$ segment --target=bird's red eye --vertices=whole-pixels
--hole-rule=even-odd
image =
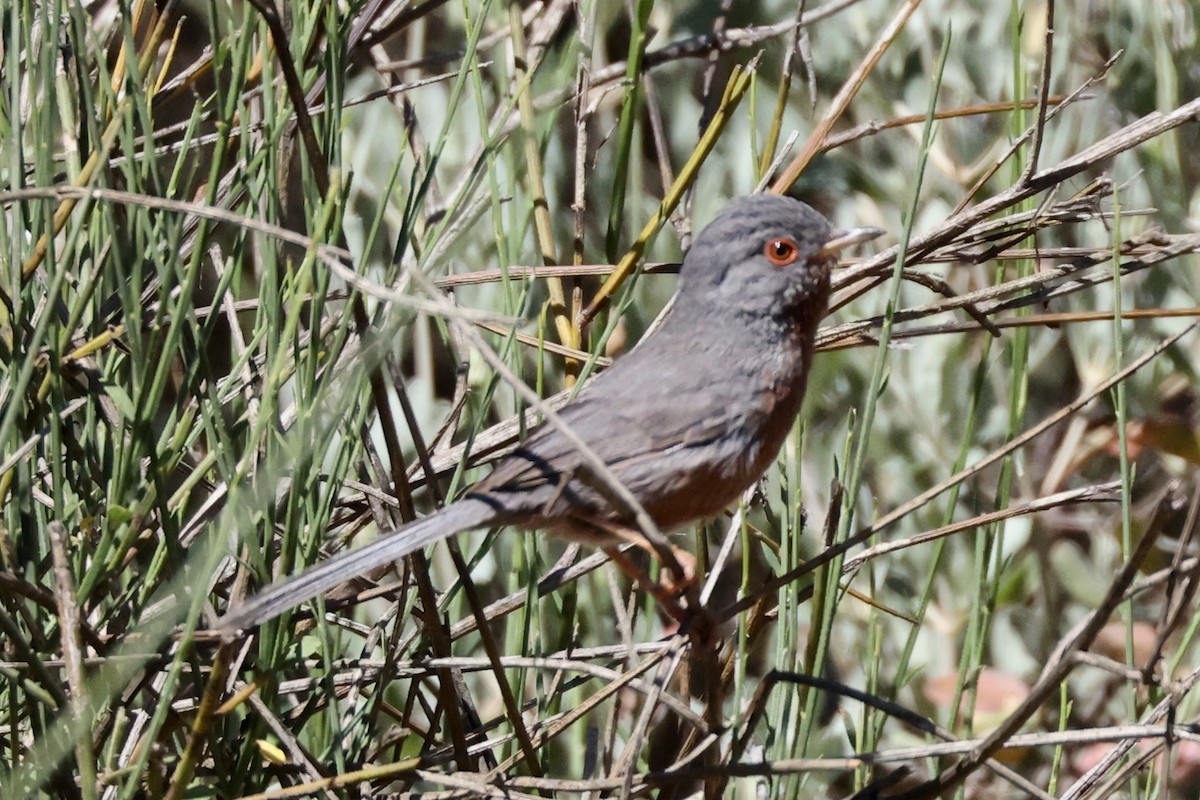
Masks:
[[[787,266],[793,263],[798,259],[800,250],[797,242],[791,238],[784,237],[772,239],[766,243],[764,250],[764,254],[771,263],[779,267]]]

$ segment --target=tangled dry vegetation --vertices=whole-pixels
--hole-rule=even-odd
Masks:
[[[1200,52],[1193,4],[832,0],[823,3],[529,2],[58,3],[5,7],[0,308],[0,685],[2,797],[571,796],[971,797],[1189,797],[1200,791],[1196,626],[1199,411],[1196,404],[1200,227]],[[878,250],[844,265],[801,422],[763,485],[725,518],[677,537],[704,565],[703,602],[719,633],[707,641],[682,633],[599,555],[516,531],[464,534],[231,642],[205,635],[220,614],[258,587],[452,499],[538,417],[493,365],[500,362],[554,404],[643,335],[668,298],[680,250],[726,200],[762,185],[803,198],[841,223],[884,227]]]

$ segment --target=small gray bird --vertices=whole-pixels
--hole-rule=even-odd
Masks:
[[[683,261],[673,310],[655,333],[590,382],[558,415],[641,504],[658,529],[672,530],[719,513],[762,475],[777,455],[801,407],[818,323],[826,312],[832,267],[840,250],[879,236],[878,229],[838,230],[812,208],[791,198],[761,194],[732,201],[697,237]],[[637,538],[638,524],[628,511],[618,508],[587,468],[577,446],[557,426],[543,425],[459,499],[427,517],[385,534],[365,546],[338,555],[263,591],[222,618],[219,628],[228,633],[257,626],[355,576],[464,530],[505,525],[546,532],[608,549]]]

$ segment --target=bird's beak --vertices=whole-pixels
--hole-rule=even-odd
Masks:
[[[835,256],[845,249],[858,244],[875,239],[883,234],[884,230],[872,227],[848,229],[837,229],[832,232],[832,238],[827,242],[816,252],[815,257],[824,258]]]

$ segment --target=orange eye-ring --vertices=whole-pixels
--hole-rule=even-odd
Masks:
[[[793,238],[784,237],[769,240],[764,248],[764,254],[769,261],[776,266],[781,267],[787,266],[793,263],[798,259],[800,250],[797,242]]]

